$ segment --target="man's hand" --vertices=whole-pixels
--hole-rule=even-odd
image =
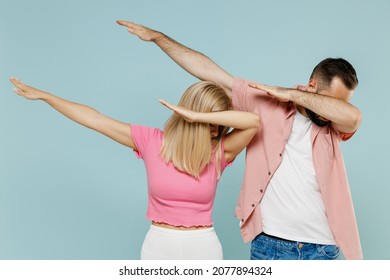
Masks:
[[[264,85],[262,84],[249,84],[249,87],[265,91],[266,93],[272,97],[276,98],[282,102],[287,102],[292,101],[291,98],[291,89],[281,87]]]
[[[144,26],[140,25],[131,22],[120,20],[115,21],[120,25],[127,27],[127,30],[131,33],[137,36],[142,40],[147,41],[154,41],[161,33],[155,30],[148,28]]]

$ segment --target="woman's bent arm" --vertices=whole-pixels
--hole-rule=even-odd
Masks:
[[[260,119],[258,115],[250,112],[236,111],[232,110],[206,113],[195,112],[179,106],[173,105],[160,99],[160,103],[167,107],[182,117],[189,122],[199,122],[231,127],[235,129],[227,135],[224,142],[225,158],[227,162],[230,162],[247,146],[258,130],[260,126]]]

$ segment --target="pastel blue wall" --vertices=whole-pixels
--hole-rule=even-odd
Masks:
[[[137,259],[149,222],[145,220],[146,200],[146,181],[143,163],[128,149],[64,118],[45,104],[26,100],[14,94],[7,78],[15,76],[32,85],[76,102],[90,105],[105,114],[119,120],[162,128],[170,112],[158,104],[159,97],[176,103],[183,91],[196,80],[175,64],[153,44],[140,41],[115,23],[115,19],[126,19],[163,31],[180,42],[206,54],[232,74],[272,85],[289,86],[306,83],[313,67],[325,57],[344,57],[354,65],[359,75],[360,84],[351,102],[365,114],[363,124],[353,139],[342,145],[358,221],[365,259],[390,259],[390,226],[388,216],[390,205],[388,123],[390,96],[388,89],[390,57],[390,0],[357,1],[349,0],[306,1],[214,0],[181,1],[123,0],[107,1],[0,0],[0,259]],[[233,213],[243,173],[244,159],[243,153],[227,171],[220,183],[215,205],[214,220],[227,259],[248,259],[250,246],[242,242]]]

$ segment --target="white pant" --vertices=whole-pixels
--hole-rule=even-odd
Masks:
[[[223,260],[223,254],[222,247],[213,227],[204,229],[192,230],[179,230],[164,228],[152,225],[151,226],[145,238],[141,252],[141,260],[188,260],[192,259],[207,260]]]

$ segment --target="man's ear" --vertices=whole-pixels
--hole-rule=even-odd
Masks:
[[[317,80],[313,79],[310,79],[308,83],[307,90],[307,91],[312,92],[317,92],[317,88],[318,84]]]

